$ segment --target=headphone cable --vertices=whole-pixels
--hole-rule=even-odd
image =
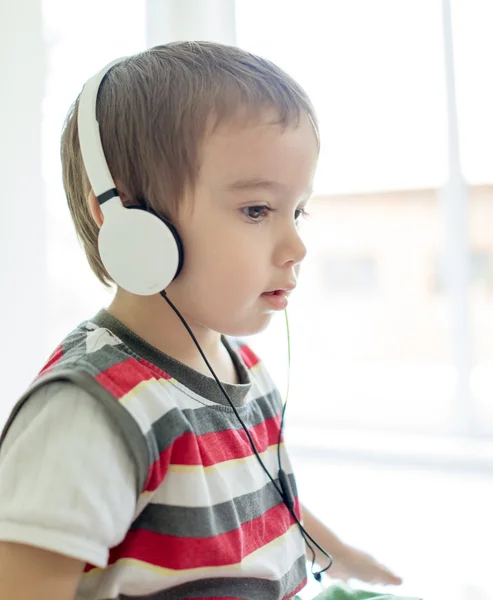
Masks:
[[[311,572],[315,579],[320,583],[322,574],[332,566],[333,560],[332,556],[325,551],[313,538],[306,530],[301,523],[294,509],[294,499],[287,476],[281,467],[280,448],[286,403],[284,402],[281,419],[281,424],[278,441],[278,449],[279,477],[280,487],[276,482],[264,464],[248,429],[241,418],[237,410],[221,382],[218,378],[187,323],[178,310],[169,298],[164,289],[160,294],[166,301],[179,318],[191,337],[224,396],[233,410],[238,420],[246,434],[257,460],[280,496],[291,515],[297,524],[307,546],[310,550],[312,555]],[[326,557],[330,563],[323,569],[319,571],[314,571],[315,558],[315,552],[308,540],[314,544]],[[288,360],[290,365],[289,329],[288,325]],[[286,313],[286,324],[289,325],[287,318]]]

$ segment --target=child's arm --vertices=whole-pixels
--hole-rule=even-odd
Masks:
[[[84,563],[74,559],[26,545],[6,542],[0,542],[0,600],[73,600]]]
[[[390,585],[398,585],[402,584],[402,579],[394,574],[386,567],[378,562],[370,555],[356,548],[351,547],[342,541],[306,508],[302,504],[302,510],[304,526],[308,532],[317,542],[323,548],[333,557],[334,563],[327,573],[332,577],[345,580],[352,579],[357,579],[368,583]],[[327,564],[327,558],[315,548],[316,561],[323,569]],[[307,548],[307,557],[311,561],[311,553]]]
[[[137,497],[137,466],[118,428],[99,401],[73,383],[60,381],[48,383],[34,392],[21,409],[7,432],[0,450],[0,600],[73,600],[74,594],[71,586],[80,579],[83,564],[104,568],[107,564],[109,549],[123,541],[133,519]],[[38,594],[37,586],[44,586],[47,595]]]

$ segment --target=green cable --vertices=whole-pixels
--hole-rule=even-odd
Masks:
[[[290,333],[288,313],[287,309],[285,309],[284,314],[285,314],[285,318],[287,338],[287,357],[288,365],[287,384],[285,401],[284,405],[286,405],[288,398],[290,386],[290,378],[291,360],[290,337]]]
[[[286,308],[284,312],[285,316],[286,329],[287,337],[287,358],[288,364],[287,385],[285,399],[282,409],[281,417],[281,421],[279,433],[278,444],[278,466],[281,471],[281,465],[280,448],[282,432],[283,431],[285,414],[289,394],[290,386],[290,375],[291,363],[290,334],[288,313]]]
[[[321,582],[321,574],[327,571],[332,564],[332,557],[322,548],[318,544],[302,527],[300,522],[296,519],[301,528],[301,532],[308,549],[310,550],[312,559],[311,569],[312,573],[317,581]],[[284,418],[289,394],[290,386],[291,358],[291,343],[289,321],[287,309],[284,310],[285,317],[287,340],[287,349],[288,371],[286,395],[283,408],[282,409],[281,424],[279,434],[277,451],[278,453],[278,458],[279,478],[284,475],[283,479],[287,479],[282,468],[280,448],[282,433],[284,426]],[[314,567],[316,559],[315,552],[310,542],[310,541],[314,543],[317,548],[323,552],[323,553],[329,560],[328,566],[321,571],[314,572]],[[294,506],[292,514],[294,514]],[[283,487],[282,482],[280,487]]]

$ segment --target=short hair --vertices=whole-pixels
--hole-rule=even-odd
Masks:
[[[200,147],[209,129],[239,118],[253,119],[262,117],[266,110],[272,110],[277,117],[274,122],[286,126],[297,126],[304,114],[311,120],[318,141],[318,128],[316,115],[308,96],[299,84],[273,63],[239,48],[210,42],[177,42],[152,48],[127,58],[114,66],[103,80],[98,96],[97,113],[104,153],[114,180],[120,180],[134,203],[142,202],[162,216],[172,221],[180,202],[188,191],[193,191],[200,167]],[[87,200],[91,187],[82,161],[77,128],[78,98],[72,106],[65,121],[61,142],[63,182],[75,228],[91,268],[102,283],[108,286],[112,281],[102,263],[98,249],[98,227],[91,216]]]

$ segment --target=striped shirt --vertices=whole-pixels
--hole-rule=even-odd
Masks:
[[[15,408],[4,432],[3,439],[28,398],[55,381],[69,381],[95,398],[116,426],[133,462],[136,488],[129,525],[120,541],[108,549],[107,555],[93,562],[80,555],[87,564],[77,592],[76,600],[97,600],[211,598],[283,599],[291,597],[304,586],[306,579],[304,544],[298,528],[275,489],[258,463],[246,435],[215,381],[156,350],[103,310],[74,330],[55,351],[40,375]],[[277,478],[277,445],[282,405],[279,393],[258,357],[240,340],[223,336],[222,340],[236,367],[240,381],[239,385],[225,384],[225,388],[250,433],[263,460],[273,477]],[[282,445],[280,458],[294,490],[296,486],[286,449]],[[15,527],[10,522],[9,539],[15,538]],[[0,539],[4,539],[1,513],[0,509]],[[0,451],[0,481],[4,454]],[[30,543],[24,534],[18,541]],[[41,510],[39,517],[41,524],[45,523]],[[295,510],[300,513],[297,497]],[[78,553],[66,550],[72,557]],[[16,514],[16,523],[23,517]]]

